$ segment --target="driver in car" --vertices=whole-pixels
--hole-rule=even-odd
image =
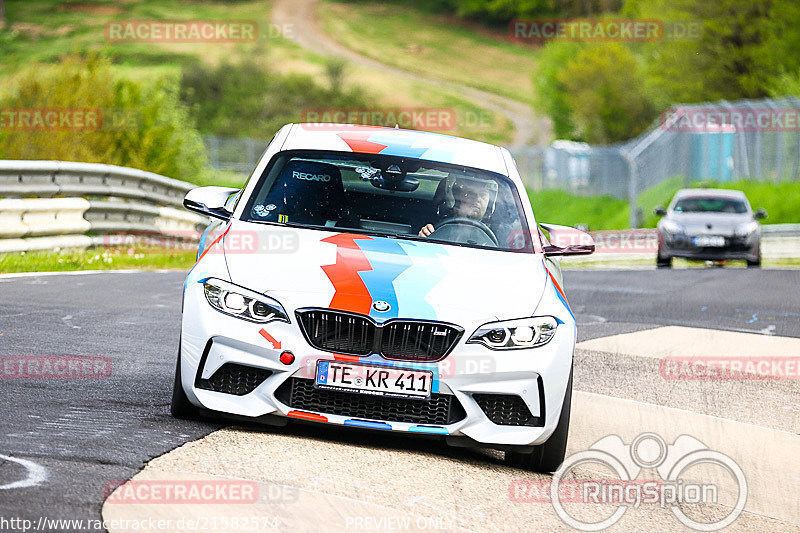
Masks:
[[[453,203],[451,208],[445,193],[445,198],[433,199],[440,205],[437,205],[440,222],[452,218],[467,218],[480,221],[487,217],[487,212],[497,193],[497,184],[493,181],[488,181],[459,176],[452,183],[451,191]],[[437,228],[431,223],[423,225],[418,236],[429,237]]]

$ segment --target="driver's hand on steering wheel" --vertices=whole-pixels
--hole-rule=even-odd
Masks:
[[[418,235],[422,237],[427,237],[431,235],[435,230],[434,226],[431,224],[427,224],[421,228]]]

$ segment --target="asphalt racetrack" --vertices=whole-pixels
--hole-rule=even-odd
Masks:
[[[139,473],[146,463],[190,441],[210,437],[161,458],[159,468],[239,478],[246,475],[260,481],[295,485],[310,505],[362,506],[392,510],[418,468],[460,480],[439,501],[458,494],[459,517],[436,528],[452,530],[515,530],[531,516],[566,529],[547,504],[534,512],[509,496],[509,483],[533,475],[505,465],[496,453],[450,448],[437,441],[295,424],[282,428],[243,427],[217,432],[225,423],[179,421],[170,417],[169,406],[180,324],[183,272],[115,272],[45,275],[0,276],[0,355],[5,359],[15,356],[98,356],[110,358],[111,374],[100,380],[0,379],[0,518],[97,520],[114,513],[102,507],[111,488]],[[800,337],[800,271],[708,268],[667,271],[565,271],[565,290],[578,322],[579,343],[575,359],[575,390],[570,451],[589,445],[593,439],[575,427],[596,404],[594,397],[644,410],[662,409],[669,414],[684,433],[702,433],[703,423],[737,425],[740,437],[724,434],[719,442],[741,441],[730,450],[744,467],[759,454],[758,439],[780,444],[791,464],[775,463],[776,471],[786,471],[786,479],[771,479],[764,464],[750,482],[749,506],[730,530],[799,531],[797,506],[800,483],[798,381],[669,382],[658,375],[658,350],[663,343],[680,342],[689,327],[712,331],[709,343],[739,345],[778,341],[773,350],[794,350]],[[349,465],[334,469],[336,482],[320,482],[318,468],[333,468],[341,456],[362,457],[382,470],[381,457],[410,464],[386,478]],[[670,516],[657,510],[626,523],[628,529],[685,530]],[[276,465],[268,454],[279,453],[282,445],[304,450],[302,459],[290,455]],[[312,530],[313,519],[304,524],[300,512],[283,510],[287,521],[302,530]],[[374,497],[357,497],[341,486],[358,479]],[[794,503],[758,490],[783,483]],[[474,500],[495,483],[501,493],[480,501]],[[225,470],[241,460],[245,466],[233,473]],[[607,422],[609,434],[624,417]],[[350,520],[347,529],[368,529]],[[22,529],[0,524],[0,531],[17,531]]]

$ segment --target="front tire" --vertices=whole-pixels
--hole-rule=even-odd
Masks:
[[[672,256],[663,256],[659,250],[657,257],[657,261],[656,259],[657,268],[672,268]]]
[[[571,370],[559,419],[556,429],[544,444],[533,446],[533,453],[524,453],[509,451],[505,452],[506,463],[540,473],[552,473],[563,463],[566,453],[567,442],[571,409],[571,403],[573,376]]]
[[[761,266],[761,257],[760,248],[755,258],[756,259],[750,260],[751,259],[746,260],[747,266],[749,268],[760,268]]]
[[[195,419],[199,417],[199,409],[190,402],[183,388],[181,377],[181,352],[179,347],[174,380],[172,397],[170,410],[173,417],[179,419]]]

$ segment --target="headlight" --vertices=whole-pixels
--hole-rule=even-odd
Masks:
[[[676,223],[665,219],[661,221],[661,228],[666,232],[671,234],[675,234],[684,233],[684,228],[680,225]]]
[[[287,314],[279,302],[269,297],[218,279],[210,278],[204,282],[204,291],[206,299],[211,306],[220,312],[246,320],[263,323],[275,320],[289,322]]]
[[[751,221],[738,225],[735,229],[735,235],[741,237],[748,236],[757,230],[759,226],[757,222]]]
[[[492,349],[502,350],[507,349],[516,349],[538,347],[548,343],[554,336],[559,322],[552,316],[541,316],[484,324],[476,330],[467,342],[482,344]]]

